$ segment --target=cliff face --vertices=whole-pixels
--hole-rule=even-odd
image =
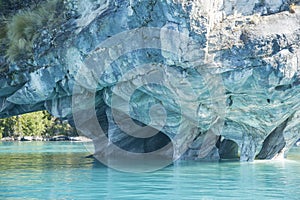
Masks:
[[[171,154],[173,158],[216,160],[222,158],[239,158],[243,161],[252,161],[256,157],[260,159],[271,159],[285,153],[300,136],[299,110],[300,84],[299,74],[300,60],[300,9],[296,6],[294,14],[289,12],[290,1],[230,0],[198,1],[172,0],[142,1],[95,0],[81,1],[69,1],[70,19],[55,30],[43,27],[39,36],[34,42],[32,57],[10,63],[8,68],[1,71],[0,88],[0,118],[38,110],[46,109],[56,116],[68,119],[74,122],[80,132],[93,138],[97,153],[116,145],[129,152],[142,153],[153,152],[171,143],[170,148],[160,154]],[[97,132],[98,124],[109,139],[101,141]],[[8,62],[2,57],[2,62]]]

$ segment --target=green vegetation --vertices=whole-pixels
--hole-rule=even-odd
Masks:
[[[12,61],[22,58],[26,58],[32,55],[33,43],[38,37],[40,33],[42,27],[51,24],[55,21],[54,17],[56,13],[56,9],[57,1],[48,1],[37,8],[30,10],[21,11],[13,16],[7,25],[7,29],[8,47],[6,54],[9,60]]]
[[[1,41],[3,40],[7,40],[7,27],[10,22],[15,14],[20,11],[24,10],[28,10],[36,8],[41,3],[45,1],[46,0],[0,0],[0,44],[2,44],[7,41]]]
[[[33,51],[33,47],[35,40],[39,37],[42,30],[46,29],[50,29],[56,26],[64,21],[65,17],[62,11],[63,7],[63,1],[59,0],[29,0],[25,1],[17,0],[10,0],[8,1],[0,0],[0,11],[3,11],[4,15],[1,20],[0,25],[0,42],[1,44],[5,43],[6,47],[6,56],[10,62],[20,60],[18,59],[31,58]]]
[[[74,135],[75,131],[68,123],[65,123],[57,118],[51,116],[48,112],[44,111],[40,111],[38,112],[30,113],[3,119],[0,119],[0,138],[5,137],[9,137],[14,136],[12,137],[25,136],[51,136],[60,134],[67,135]]]

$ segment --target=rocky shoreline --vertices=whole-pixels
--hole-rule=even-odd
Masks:
[[[63,141],[80,142],[91,142],[93,141],[89,138],[82,136],[77,136],[73,137],[69,136],[60,135],[58,136],[49,137],[33,136],[15,137],[5,137],[0,140],[3,142],[20,141]]]

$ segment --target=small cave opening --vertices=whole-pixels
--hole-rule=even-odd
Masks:
[[[164,133],[153,128],[149,127],[145,124],[135,119],[131,118],[132,122],[136,125],[140,127],[140,135],[139,133],[136,135],[131,135],[131,133],[127,132],[120,127],[114,122],[111,121],[107,131],[111,133],[107,135],[113,143],[113,144],[126,151],[134,153],[150,153],[161,149],[168,145],[169,145],[168,151],[172,157],[173,155],[173,144],[170,138]],[[150,137],[143,137],[148,135]],[[138,136],[141,135],[142,137]],[[172,155],[171,154],[172,151]]]
[[[108,145],[113,145],[129,153],[150,153],[158,151],[159,157],[171,159],[173,158],[174,147],[173,142],[169,136],[163,132],[150,127],[143,123],[123,113],[119,113],[115,112],[113,117],[112,110],[107,108],[104,104],[103,106],[98,106],[96,110],[97,119],[99,123],[101,128],[104,132],[110,144]],[[119,121],[120,125],[115,120],[124,120],[123,122]],[[116,119],[116,114],[120,115]],[[130,123],[134,123],[131,125],[134,127],[131,127]],[[150,130],[149,134],[146,133]],[[144,137],[148,135],[150,137]],[[138,127],[133,126],[137,125]],[[109,146],[106,148],[110,148]]]
[[[221,160],[224,159],[239,159],[239,147],[237,143],[232,140],[228,139],[225,139],[221,140],[221,136],[220,136],[218,141],[216,145],[219,151],[219,155]]]
[[[173,145],[171,140],[167,135],[162,132],[159,132],[155,135],[151,137],[147,138],[138,138],[127,134],[123,132],[119,133],[113,137],[123,138],[113,143],[124,150],[134,153],[148,153],[152,152],[157,151],[170,144],[171,144],[173,150]]]

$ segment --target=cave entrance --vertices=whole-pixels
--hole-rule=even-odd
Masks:
[[[148,153],[152,152],[157,151],[170,144],[172,145],[172,148],[169,148],[173,150],[173,145],[171,140],[167,135],[162,132],[158,132],[157,134],[151,137],[147,138],[138,138],[128,135],[124,133],[117,133],[119,134],[114,137],[123,138],[113,143],[124,150],[135,153]],[[169,150],[167,154],[171,155],[171,151],[170,153]]]
[[[221,136],[220,138],[216,145],[219,150],[219,153],[220,159],[239,159],[239,147],[237,143],[232,140],[227,139],[223,139],[221,142]]]

